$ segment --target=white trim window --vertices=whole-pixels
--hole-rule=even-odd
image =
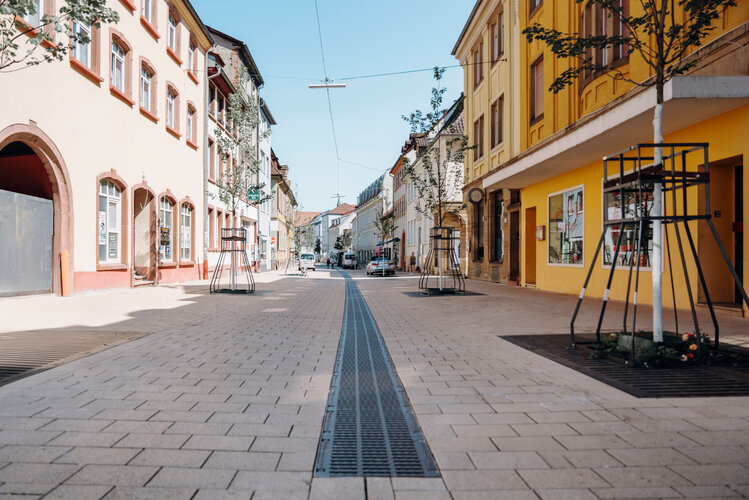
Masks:
[[[191,41],[188,46],[188,56],[187,67],[188,71],[193,71],[194,69],[194,63],[195,53],[196,47]]]
[[[76,41],[73,50],[73,57],[88,68],[91,68],[91,25],[81,21],[73,22],[73,31],[75,35],[87,38],[88,42],[83,42],[79,40]]]
[[[166,115],[167,124],[170,128],[175,129],[175,106],[176,96],[172,90],[168,88],[167,92],[167,96]]]
[[[23,16],[23,20],[29,24],[32,27],[36,28],[41,24],[44,13],[44,0],[33,0],[31,3],[35,11],[32,13],[30,12]]]
[[[125,50],[115,41],[113,41],[111,51],[111,82],[114,87],[123,92],[125,91],[125,80],[124,76],[125,66]]]
[[[121,190],[115,183],[110,180],[102,180],[100,183],[98,206],[98,259],[99,263],[121,263],[121,222],[122,217],[121,202]]]
[[[160,204],[160,258],[162,262],[170,262],[174,260],[173,249],[173,211],[174,205],[167,197],[162,197]]]
[[[152,23],[152,3],[151,5],[152,0],[142,0],[141,9],[141,15],[144,19],[150,23]]]
[[[195,111],[189,106],[187,110],[186,121],[186,138],[193,143],[195,139],[193,130],[194,124],[194,117]]]
[[[584,229],[584,187],[577,187],[566,191],[550,194],[548,198],[548,264],[555,264],[583,266]]]
[[[140,106],[147,111],[151,111],[151,101],[152,75],[150,71],[144,66],[141,69],[141,74],[140,81],[141,85],[140,100]]]
[[[170,12],[168,16],[167,37],[167,42],[170,49],[176,53],[177,49],[176,47],[177,35],[177,21],[171,12]]]
[[[180,250],[181,260],[191,260],[192,233],[191,235],[192,208],[188,204],[184,203],[181,208],[181,229],[180,233],[181,237],[181,243]]]

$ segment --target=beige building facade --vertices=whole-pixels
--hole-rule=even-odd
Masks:
[[[121,16],[118,24],[90,28],[91,44],[77,46],[64,61],[47,63],[0,75],[0,95],[6,96],[0,116],[0,190],[50,205],[51,213],[40,220],[21,220],[21,225],[51,227],[50,235],[41,237],[42,243],[24,240],[24,233],[19,231],[17,241],[7,244],[11,253],[36,251],[38,245],[49,245],[48,288],[6,291],[10,294],[52,291],[59,294],[199,279],[203,256],[202,225],[204,204],[203,155],[204,143],[205,55],[214,42],[188,1],[145,0],[133,2],[122,0],[108,3]],[[46,8],[61,8],[60,0]]]

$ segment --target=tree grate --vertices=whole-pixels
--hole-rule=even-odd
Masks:
[[[439,477],[438,470],[395,369],[376,323],[358,287],[344,272],[347,279],[345,311],[340,342],[329,395],[327,409],[317,453],[315,477],[367,476]]]

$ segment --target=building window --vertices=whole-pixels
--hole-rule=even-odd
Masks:
[[[491,26],[492,47],[491,48],[491,59],[492,63],[496,63],[504,53],[504,40],[503,17],[503,13],[499,13],[496,18],[495,22]]]
[[[89,41],[77,39],[75,42],[73,49],[73,57],[82,64],[90,69],[92,68],[91,46],[92,44],[92,30],[91,25],[81,21],[73,23],[73,31],[75,35]]]
[[[215,120],[215,116],[216,112],[215,110],[216,104],[216,93],[217,93],[216,89],[212,84],[209,91],[209,116],[213,117]]]
[[[529,3],[529,17],[532,17],[535,13],[538,8],[542,5],[543,1],[544,0],[530,0]]]
[[[208,224],[209,228],[208,233],[209,242],[208,240],[209,249],[213,249],[216,247],[215,226],[216,225],[215,218],[215,214],[213,209],[209,207],[208,212]]]
[[[181,209],[181,227],[180,231],[181,237],[180,254],[181,260],[191,260],[192,256],[192,209],[188,203],[183,203]]]
[[[188,54],[187,67],[188,71],[195,71],[195,65],[196,47],[194,42],[190,41],[188,48]]]
[[[122,92],[125,92],[125,59],[126,53],[120,44],[115,41],[112,42],[111,67],[111,84],[116,88]]]
[[[218,120],[221,125],[225,125],[225,100],[223,95],[219,92],[217,92],[217,114]]]
[[[483,41],[481,41],[473,52],[474,87],[476,87],[480,84],[483,79]]]
[[[560,264],[583,265],[584,208],[583,203],[584,189],[580,187],[560,193],[550,195],[548,199],[548,264]]]
[[[474,229],[476,242],[475,243],[475,251],[474,260],[479,261],[483,261],[484,255],[484,205],[482,200],[482,202],[475,204],[475,212]]]
[[[141,9],[141,16],[148,22],[152,24],[153,20],[152,0],[142,0]]]
[[[166,109],[166,123],[169,128],[176,130],[176,116],[177,96],[172,88],[168,88],[167,92]]]
[[[192,106],[188,106],[187,110],[186,127],[186,136],[187,140],[194,143],[196,135],[196,130],[195,111]]]
[[[177,52],[177,21],[171,11],[168,16],[167,36],[167,40],[168,46],[172,51]]]
[[[42,22],[42,18],[44,14],[44,0],[32,0],[31,5],[33,6],[34,12],[30,12],[23,16],[23,20],[27,22],[32,28],[38,27]]]
[[[173,249],[173,211],[174,203],[166,197],[162,197],[160,204],[160,258],[162,262],[170,262],[174,260]]]
[[[491,106],[491,134],[492,148],[502,143],[503,141],[503,97],[501,97]]]
[[[479,119],[474,122],[474,161],[476,161],[483,157],[484,151],[484,119],[483,114]]]
[[[140,85],[140,106],[147,111],[152,112],[153,89],[152,87],[153,73],[144,64],[141,68]]]
[[[544,93],[543,70],[543,58],[541,57],[531,65],[530,72],[530,85],[531,89],[530,96],[530,112],[531,120],[536,120],[542,118],[544,111]]]
[[[504,258],[504,235],[503,222],[505,210],[505,204],[503,198],[502,191],[498,189],[493,195],[493,232],[494,236],[493,243],[492,260],[496,262],[501,262]]]
[[[101,263],[121,263],[121,231],[122,217],[121,200],[122,196],[120,187],[110,180],[101,180],[99,188],[98,219],[98,261]]]

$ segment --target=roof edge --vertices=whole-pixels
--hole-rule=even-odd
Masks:
[[[479,7],[483,0],[477,0],[477,1],[469,16],[469,17],[460,34],[451,53],[451,55],[455,56],[458,48],[462,41],[465,35],[477,12]]]

